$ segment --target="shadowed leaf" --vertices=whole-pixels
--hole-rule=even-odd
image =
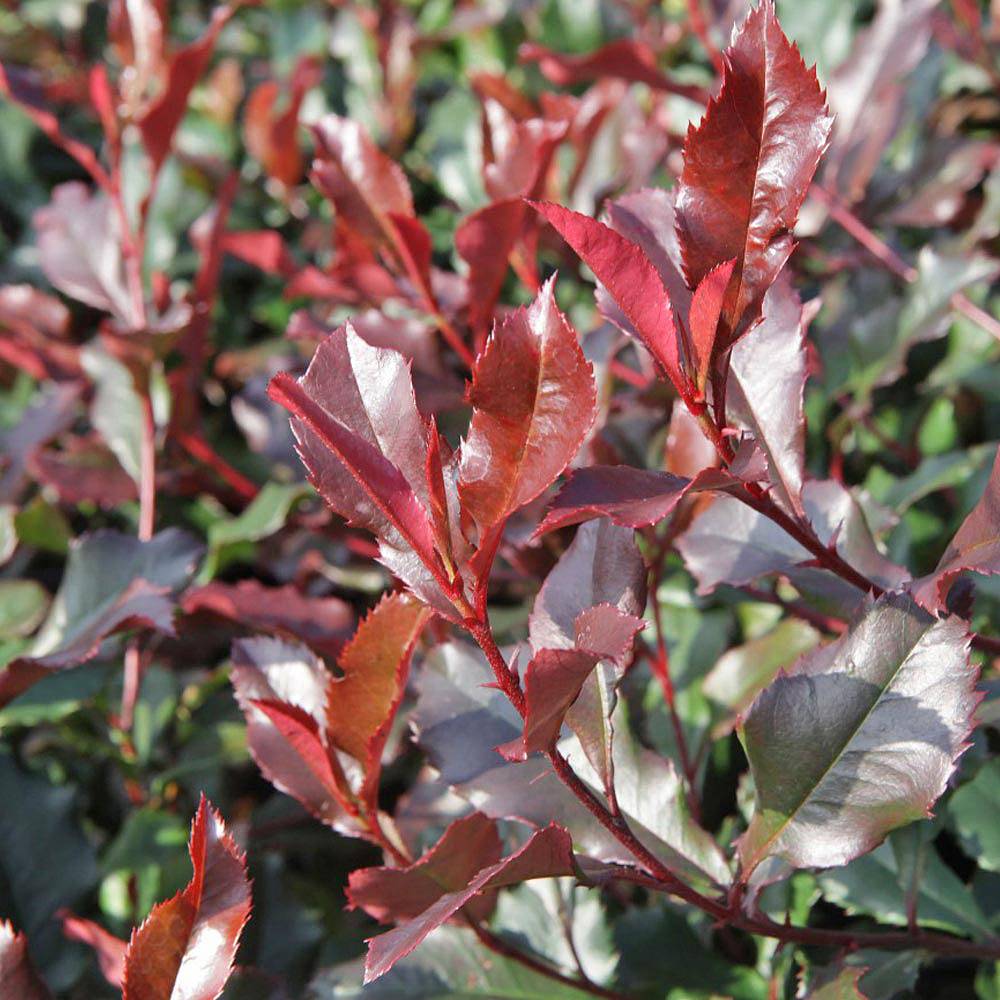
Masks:
[[[3,920],[0,924],[0,993],[11,1000],[51,1000],[51,994],[38,974],[28,953],[27,939],[24,934],[16,931],[10,922]]]

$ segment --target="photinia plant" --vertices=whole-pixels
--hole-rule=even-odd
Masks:
[[[365,996],[897,996],[955,964],[956,988],[996,991],[1000,786],[995,757],[1000,490],[996,387],[988,376],[1000,332],[982,288],[997,277],[997,142],[964,134],[943,167],[898,150],[920,126],[902,107],[894,60],[914,71],[929,45],[995,81],[995,41],[970,5],[954,4],[954,24],[931,4],[881,5],[848,56],[813,38],[829,89],[783,30],[772,0],[761,0],[732,21],[693,2],[681,21],[650,5],[612,5],[628,33],[560,51],[560,3],[529,4],[530,15],[457,4],[446,24],[435,5],[221,6],[186,44],[173,40],[167,3],[114,3],[107,12],[105,62],[56,44],[66,77],[59,86],[6,59],[0,73],[7,113],[38,128],[72,168],[34,210],[28,243],[39,272],[0,287],[4,465],[0,469],[0,789],[27,805],[0,819],[0,998],[98,995],[108,984],[127,1000]],[[462,95],[428,112],[414,95],[461,58]],[[475,48],[489,38],[497,61],[519,37],[518,67],[479,67]],[[269,64],[251,40],[277,24],[287,47]],[[327,73],[326,53],[363,53],[367,68]],[[904,258],[922,230],[947,226],[949,235]],[[287,40],[311,24],[324,52]]]

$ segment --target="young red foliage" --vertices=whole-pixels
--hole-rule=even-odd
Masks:
[[[502,854],[503,847],[495,821],[475,812],[453,822],[434,846],[417,861],[405,868],[376,867],[356,870],[350,874],[347,896],[352,907],[360,908],[382,923],[402,922],[417,917],[447,893],[462,891],[480,870],[497,862]],[[482,920],[489,916],[495,903],[496,891],[483,893],[466,904],[465,910],[473,919]]]
[[[553,281],[547,282],[530,308],[519,310],[498,325],[482,354],[477,359],[468,396],[474,410],[467,438],[462,444],[459,489],[463,509],[478,527],[480,548],[508,516],[543,492],[573,459],[593,421],[596,410],[596,393],[591,366],[583,356],[576,333],[556,306]]]
[[[576,870],[570,836],[565,830],[553,824],[535,832],[522,848],[502,860],[481,869],[458,890],[445,893],[419,915],[388,932],[370,940],[365,967],[365,983],[370,982],[385,974],[400,959],[411,952],[429,933],[452,916],[481,893],[532,879],[574,874]]]
[[[160,1000],[180,996],[194,1000],[217,1000],[231,972],[241,932],[250,914],[251,897],[244,856],[228,834],[220,817],[203,796],[192,824],[189,849],[194,872],[188,886],[172,898],[155,906],[141,926],[133,931],[126,954],[123,981],[123,1000]]]
[[[533,204],[534,208],[546,218],[594,273],[621,309],[643,343],[668,377],[683,395],[688,387],[681,373],[676,332],[670,301],[657,271],[642,249],[600,222],[557,205]]]
[[[0,996],[5,1000],[52,1000],[52,995],[38,974],[28,953],[28,942],[24,934],[16,931],[11,923],[5,920],[0,920]]]
[[[88,945],[94,950],[102,973],[109,984],[120,989],[123,981],[126,955],[128,943],[112,934],[93,921],[76,916],[68,911],[58,914],[62,921],[63,934],[67,939],[81,942]]]
[[[829,138],[832,121],[814,71],[807,70],[795,46],[782,33],[771,0],[764,0],[751,12],[726,53],[723,86],[718,96],[711,100],[700,125],[689,127],[676,203],[678,232],[688,286],[695,289],[720,263],[736,260],[724,306],[717,350],[725,351],[759,318],[762,299],[795,246],[792,233],[800,207]]]

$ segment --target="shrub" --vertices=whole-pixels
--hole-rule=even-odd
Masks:
[[[10,144],[0,370],[3,381],[0,781],[10,805],[0,825],[0,997],[123,995],[128,1000],[311,996],[799,996],[996,995],[1000,787],[994,758],[1000,510],[995,364],[1000,328],[985,299],[996,265],[998,147],[957,87],[987,91],[997,75],[993,39],[973,5],[886,4],[865,27],[853,5],[790,7],[802,43],[828,67],[818,77],[783,31],[771,0],[742,13],[724,52],[713,41],[730,27],[700,6],[596,5],[594,21],[547,0],[523,6],[426,4],[222,6],[200,28],[198,4],[116,3],[101,11],[64,4],[58,31],[41,4],[3,15],[13,30],[0,80]]]

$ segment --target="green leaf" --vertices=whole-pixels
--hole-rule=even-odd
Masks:
[[[733,713],[738,714],[746,710],[758,693],[772,681],[779,670],[790,665],[801,655],[814,648],[821,639],[820,633],[808,623],[796,618],[784,618],[769,632],[742,645],[732,648],[723,655],[703,681],[702,689],[707,696]],[[727,721],[716,729],[715,736],[721,736],[731,728],[732,723]]]
[[[14,553],[18,543],[15,521],[16,507],[10,504],[1,504],[0,509],[0,565],[6,563]]]
[[[757,791],[754,817],[738,848],[747,874],[767,857],[779,857],[799,868],[840,866],[875,846],[890,830],[926,815],[946,785],[972,726],[976,672],[970,664],[965,623],[956,618],[937,621],[918,607],[909,595],[886,593],[844,635],[797,662],[790,673],[779,676],[754,702],[740,731]]]
[[[312,982],[307,994],[308,1000],[360,997],[393,1000],[438,1000],[481,997],[496,1000],[582,1000],[590,993],[545,977],[517,962],[489,951],[478,941],[471,930],[446,925],[439,928],[426,938],[417,951],[399,961],[391,971],[366,987],[361,987],[362,963],[358,961],[343,964],[321,972]]]
[[[128,369],[93,341],[81,351],[81,361],[86,372],[95,383],[96,388],[90,411],[91,421],[125,470],[139,484],[141,477],[141,454],[144,419],[142,402],[134,386],[132,376]]]
[[[978,867],[993,871],[1000,871],[1000,760],[994,759],[983,765],[973,779],[959,788],[952,797],[948,806],[948,813],[966,851],[977,863]]]
[[[241,514],[236,517],[215,522],[208,527],[208,552],[196,582],[203,584],[214,578],[225,563],[232,549],[243,543],[263,540],[283,528],[293,507],[304,496],[311,492],[302,484],[282,484],[269,481]]]
[[[0,580],[0,638],[22,637],[30,635],[44,618],[49,604],[49,596],[43,587],[34,580]]]
[[[890,844],[886,843],[867,855],[855,860],[845,867],[821,873],[818,877],[825,898],[829,902],[842,907],[851,915],[868,915],[890,925],[907,926],[906,895],[908,875],[904,870],[904,864]],[[940,859],[932,849],[927,855],[916,896],[918,922],[922,925],[979,938],[992,937],[992,928],[974,899],[971,892]]]
[[[28,504],[19,511],[15,517],[15,525],[18,539],[22,544],[44,551],[62,555],[68,551],[72,536],[72,530],[66,518],[57,507],[48,502],[39,494]]]
[[[0,911],[28,936],[33,957],[46,972],[68,958],[59,926],[52,918],[60,907],[72,907],[96,883],[97,873],[94,851],[76,821],[73,791],[67,787],[57,787],[22,770],[8,753],[0,751],[0,800],[8,805],[0,811]]]

